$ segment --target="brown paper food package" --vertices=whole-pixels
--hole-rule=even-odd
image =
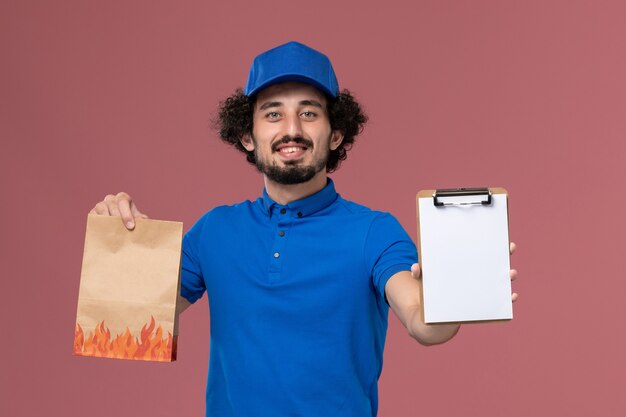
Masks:
[[[88,215],[76,320],[74,346],[74,355],[167,362],[175,360],[178,334],[178,319],[176,305],[180,288],[180,274],[182,223],[177,222],[137,219],[135,230],[127,230],[119,217]]]

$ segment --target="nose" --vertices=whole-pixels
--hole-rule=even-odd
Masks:
[[[286,119],[286,125],[285,123],[286,134],[292,137],[300,137],[303,135],[302,128],[302,122],[298,114],[296,113],[289,115]]]

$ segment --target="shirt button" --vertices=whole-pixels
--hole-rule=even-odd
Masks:
[[[280,232],[279,230],[279,236],[283,237],[285,234],[285,232],[281,230]]]
[[[286,213],[286,209],[284,208],[283,207],[280,211],[281,214],[285,214]]]
[[[298,217],[302,217],[302,212],[298,212],[297,215]]]
[[[274,254],[274,258],[279,258],[280,255],[279,252],[275,252]]]

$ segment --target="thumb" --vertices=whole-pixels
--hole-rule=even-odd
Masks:
[[[420,279],[421,275],[421,269],[418,263],[414,263],[411,267],[411,273],[414,279]]]

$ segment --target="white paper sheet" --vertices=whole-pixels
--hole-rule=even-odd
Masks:
[[[509,276],[510,266],[507,203],[507,194],[493,194],[491,206],[476,205],[450,206],[439,208],[434,206],[432,197],[419,199],[421,253],[420,253],[423,281],[424,317],[426,323],[456,322],[471,321],[512,319],[511,285]],[[453,197],[444,201],[463,200],[463,197]],[[465,201],[470,201],[473,197],[466,197]]]

